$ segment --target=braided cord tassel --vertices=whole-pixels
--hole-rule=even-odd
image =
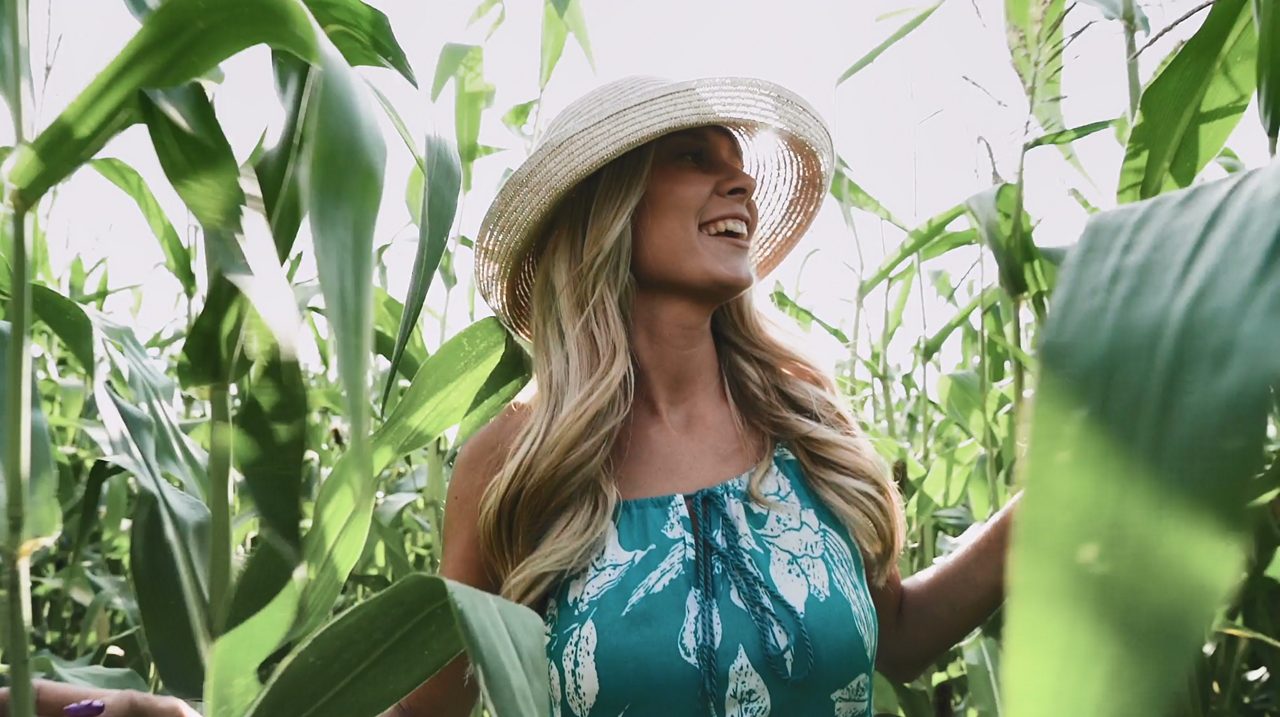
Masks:
[[[745,557],[736,541],[726,538],[724,547],[711,542],[707,544],[714,553],[720,555],[727,567],[726,571],[737,589],[760,636],[762,648],[769,659],[774,672],[787,683],[797,682],[807,676],[813,665],[812,643],[798,611],[767,581],[763,580],[747,566]],[[773,605],[760,597],[762,589],[786,610],[796,626],[796,639],[790,642],[800,642],[803,657],[801,670],[787,670],[783,663],[784,651],[771,627],[773,623],[782,624]],[[715,494],[715,506],[719,509],[721,524],[729,522],[723,495]]]
[[[714,555],[709,537],[709,527],[705,521],[704,496],[700,495],[693,500],[693,508],[697,529],[695,544],[695,567],[697,586],[697,601],[699,612],[696,640],[696,653],[702,678],[702,688],[710,717],[716,717],[715,705],[717,692],[716,678],[718,669],[714,640],[713,614],[714,604],[712,559]]]
[[[723,495],[715,490],[703,492],[695,496],[692,506],[697,528],[695,544],[695,575],[699,613],[696,653],[702,678],[702,687],[710,715],[715,717],[718,666],[714,639],[713,610],[715,606],[714,559],[720,558],[733,585],[737,590],[759,635],[762,647],[774,672],[787,684],[802,680],[812,669],[814,659],[811,639],[799,613],[770,583],[751,570],[738,542],[727,535],[727,529],[733,525]],[[770,601],[762,593],[783,606],[796,626],[795,637],[790,643],[800,645],[802,669],[789,671],[784,664],[785,652],[771,626],[776,623],[786,629]],[[716,526],[725,537],[725,546],[718,545],[712,537]]]

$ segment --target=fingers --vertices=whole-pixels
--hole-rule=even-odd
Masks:
[[[99,717],[201,717],[198,713],[181,700],[170,696],[163,696],[130,690],[110,693],[104,697],[105,709]]]
[[[33,681],[37,706],[36,713],[41,717],[201,717],[197,712],[180,699],[131,690],[107,690],[38,679]],[[0,717],[7,717],[5,706],[5,694],[0,696]]]
[[[64,717],[99,717],[105,713],[106,705],[104,700],[95,698],[82,700],[68,705],[63,708],[63,713]]]

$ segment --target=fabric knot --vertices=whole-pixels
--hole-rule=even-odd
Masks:
[[[709,715],[715,717],[718,670],[712,612],[715,606],[714,566],[717,559],[741,598],[760,638],[762,648],[774,672],[786,683],[799,681],[809,673],[813,663],[812,644],[802,619],[797,610],[774,587],[751,568],[740,544],[723,493],[718,488],[700,492],[692,498],[693,517],[696,523],[695,547],[695,591],[699,611],[696,629],[696,654]],[[773,629],[774,624],[781,626],[791,649],[800,644],[802,659],[798,668],[786,666],[786,649]],[[780,604],[795,624],[794,635],[788,633],[773,604]],[[712,538],[718,532],[723,536],[724,546],[720,545]]]

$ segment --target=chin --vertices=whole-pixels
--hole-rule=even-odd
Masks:
[[[754,286],[756,278],[749,264],[741,273],[726,275],[716,281],[712,290],[723,303],[736,298],[749,290]]]

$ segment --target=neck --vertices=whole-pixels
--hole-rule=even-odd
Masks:
[[[632,411],[674,429],[723,407],[727,399],[723,392],[721,371],[711,328],[711,312],[705,307],[671,297],[638,296],[633,306],[631,325],[631,347],[636,363],[635,393]]]

